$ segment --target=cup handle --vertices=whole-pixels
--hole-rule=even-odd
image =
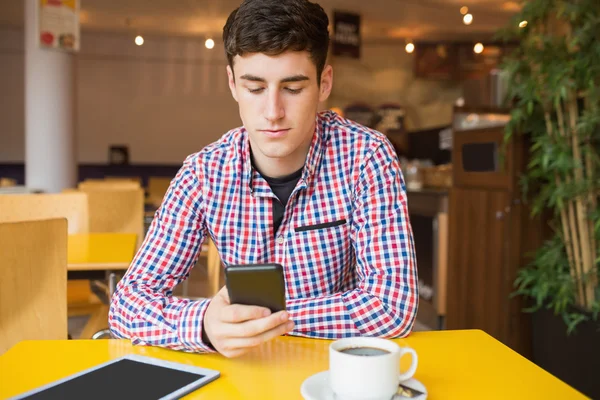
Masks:
[[[411,348],[405,348],[401,350],[400,358],[402,358],[405,354],[410,353],[412,356],[412,363],[410,367],[407,372],[400,373],[399,377],[399,381],[401,382],[409,379],[413,377],[416,371],[418,362],[417,354],[415,350]]]

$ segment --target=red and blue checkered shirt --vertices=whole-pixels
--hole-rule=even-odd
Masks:
[[[247,132],[243,127],[230,131],[219,140],[187,158],[170,186],[141,247],[112,299],[109,320],[112,332],[116,337],[129,338],[136,344],[154,345],[189,351],[213,351],[202,339],[202,321],[210,299],[192,300],[172,296],[172,289],[189,276],[206,235],[210,235],[216,246],[223,264],[279,263],[284,266],[286,286],[286,306],[295,327],[291,335],[331,339],[352,336],[403,337],[410,333],[418,307],[417,272],[412,232],[408,217],[405,187],[395,150],[384,135],[342,118],[333,112],[322,112],[317,117],[316,129],[302,175],[285,208],[283,220],[277,232],[272,231],[272,206],[275,196],[265,179],[252,166]]]

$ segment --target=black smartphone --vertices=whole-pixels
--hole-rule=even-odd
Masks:
[[[268,308],[274,313],[286,309],[285,300],[285,282],[282,264],[249,264],[247,265],[233,265],[225,267],[225,277],[227,290],[232,304],[256,305]]]

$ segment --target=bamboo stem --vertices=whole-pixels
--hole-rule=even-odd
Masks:
[[[590,185],[588,202],[591,210],[596,210],[598,204],[596,194],[590,189],[593,187],[595,178],[593,160],[592,154],[593,150],[591,143],[591,133],[590,136],[586,138],[586,166],[588,183]],[[592,258],[592,263],[594,264],[597,257],[597,245],[594,230],[594,221],[590,218],[588,221],[588,227],[590,234],[590,242]],[[586,110],[593,110],[594,112],[598,112],[598,108],[596,104],[592,104],[590,101],[589,95],[586,95],[584,99],[584,103]],[[596,289],[598,286],[597,274],[592,274],[591,278],[592,280],[591,285]],[[599,129],[600,127],[596,127],[594,128]]]
[[[583,266],[583,276],[588,279],[593,268],[593,261],[591,258],[590,240],[587,208],[583,202],[583,196],[579,194],[576,198],[576,204],[581,247]],[[568,105],[569,121],[572,144],[573,154],[575,161],[582,167],[575,167],[574,172],[575,180],[576,184],[583,184],[585,179],[584,174],[584,167],[582,159],[577,127],[578,111],[577,99],[573,93],[569,98]],[[594,289],[589,281],[584,279],[585,295],[587,305],[591,305],[594,300]]]
[[[568,203],[568,220],[570,232],[570,236],[573,244],[573,253],[575,261],[574,267],[576,270],[576,275],[578,279],[576,283],[578,287],[578,292],[580,292],[580,296],[578,296],[577,301],[580,306],[585,307],[585,289],[583,283],[583,271],[582,259],[580,251],[578,232],[576,224],[576,216],[574,203],[571,199]],[[564,138],[566,138],[567,134],[565,127],[565,123],[564,114],[562,108],[562,103],[560,100],[556,105],[556,110],[560,135]],[[565,181],[567,185],[571,185],[571,179],[569,174],[565,174]]]
[[[580,279],[577,266],[574,259],[572,245],[573,247],[573,242],[570,237],[568,216],[567,215],[567,211],[564,206],[560,211],[562,229],[568,260],[570,267],[570,273],[574,283],[576,291],[577,302],[581,304],[583,297],[583,291],[580,283]],[[550,115],[548,111],[544,113],[547,131],[550,136],[555,135],[553,129]],[[555,181],[558,188],[562,185],[559,174],[555,172]]]

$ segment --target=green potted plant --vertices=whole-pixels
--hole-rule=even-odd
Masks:
[[[530,145],[529,165],[521,181],[523,192],[534,216],[548,215],[552,236],[532,255],[532,262],[521,269],[515,282],[515,293],[530,299],[531,307],[525,311],[533,312],[533,361],[593,398],[600,398],[600,383],[597,378],[600,367],[600,207],[600,2],[596,0],[530,0],[522,2],[522,9],[500,36],[519,45],[503,64],[508,76],[508,97],[511,101],[511,120],[506,129],[506,142],[517,134],[526,134]]]

